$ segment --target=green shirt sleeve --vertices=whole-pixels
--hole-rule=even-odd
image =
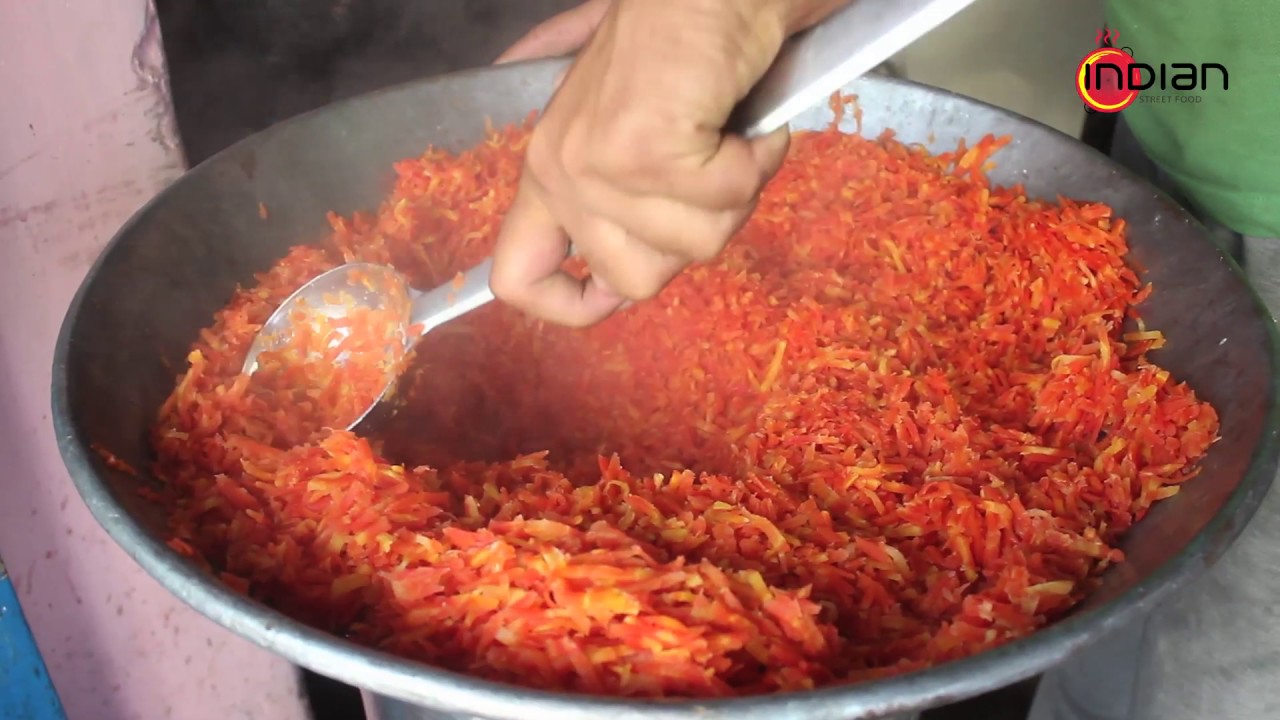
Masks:
[[[1121,113],[1148,154],[1176,181],[1195,208],[1240,234],[1280,238],[1280,0],[1107,0],[1108,26],[1120,35],[1112,44],[1129,48],[1135,60],[1158,68],[1160,63],[1219,63],[1228,70],[1225,89],[1219,72],[1210,72],[1205,88],[1185,91],[1155,86],[1140,91],[1138,99]]]

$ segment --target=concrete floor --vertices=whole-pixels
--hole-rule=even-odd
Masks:
[[[175,110],[188,161],[193,164],[243,137],[287,117],[351,95],[419,77],[485,64],[533,23],[575,4],[577,0],[362,0],[360,15],[333,17],[332,8],[351,5],[345,0],[157,0],[165,38]],[[1094,45],[1094,34],[1101,24],[1101,0],[983,0],[896,58],[893,62],[906,77],[1000,105],[1078,137],[1085,116],[1074,89],[1072,74],[1081,57]],[[1033,682],[924,715],[927,720],[1020,720],[1025,717]],[[358,701],[349,689],[310,675],[307,681],[319,719],[361,717]]]

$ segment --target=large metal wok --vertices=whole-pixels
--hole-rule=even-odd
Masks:
[[[445,75],[340,103],[261,132],[193,169],[138,213],[120,232],[94,266],[69,309],[56,349],[52,387],[54,420],[61,451],[77,487],[100,523],[142,565],[171,591],[215,621],[297,663],[367,690],[383,717],[441,717],[439,713],[507,719],[548,716],[568,720],[687,718],[794,720],[872,718],[945,704],[1037,673],[1171,593],[1219,557],[1245,526],[1271,483],[1277,459],[1277,338],[1268,315],[1235,266],[1211,241],[1203,228],[1163,194],[1079,142],[1029,120],[978,102],[907,82],[868,77],[846,89],[858,96],[866,135],[892,127],[903,140],[945,150],[988,133],[1012,134],[1016,140],[996,157],[995,180],[1022,183],[1035,196],[1063,195],[1109,202],[1130,222],[1134,259],[1157,289],[1143,310],[1149,323],[1167,333],[1169,344],[1158,360],[1218,408],[1224,438],[1210,451],[1202,474],[1135,528],[1124,548],[1130,561],[1110,569],[1101,590],[1071,616],[1024,640],[974,657],[888,680],[802,693],[714,702],[636,703],[541,692],[476,680],[367,649],[303,625],[229,590],[163,545],[163,513],[137,496],[137,486],[150,481],[110,470],[89,445],[100,443],[140,469],[149,465],[148,431],[191,342],[239,283],[248,283],[295,243],[319,240],[326,234],[325,212],[373,209],[390,186],[392,161],[421,153],[429,144],[457,150],[481,140],[486,116],[498,124],[518,120],[547,101],[560,60]],[[799,118],[793,128],[818,128],[829,122],[832,113],[821,107]],[[271,210],[267,222],[258,217],[260,201]]]

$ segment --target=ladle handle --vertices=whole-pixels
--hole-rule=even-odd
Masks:
[[[855,0],[818,24],[794,36],[785,44],[766,73],[739,104],[730,119],[727,128],[750,138],[767,134],[787,124],[802,112],[822,104],[835,92],[885,61],[971,4],[975,0]]]
[[[489,285],[493,262],[491,258],[487,258],[462,274],[460,281],[447,283],[432,290],[418,294],[412,301],[411,324],[421,327],[421,333],[425,334],[436,327],[479,308],[495,299]]]

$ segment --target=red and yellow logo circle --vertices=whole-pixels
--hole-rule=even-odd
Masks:
[[[1077,91],[1086,105],[1095,111],[1111,113],[1118,112],[1132,104],[1139,94],[1139,90],[1125,87],[1120,77],[1129,78],[1129,67],[1136,62],[1130,54],[1121,49],[1105,47],[1093,51],[1082,60],[1077,71]],[[1106,63],[1119,67],[1119,75],[1108,67],[1099,70],[1096,66],[1100,63]]]

